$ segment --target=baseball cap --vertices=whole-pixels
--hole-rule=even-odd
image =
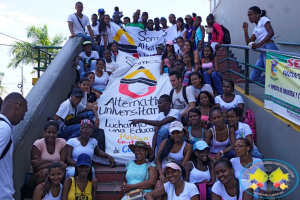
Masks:
[[[84,153],[80,154],[77,158],[76,167],[83,166],[81,165],[91,166],[92,164],[92,160],[90,156],[87,154]]]
[[[206,148],[210,148],[210,145],[209,147],[205,141],[196,141],[198,142],[194,143],[193,147],[193,151],[196,150],[196,149],[201,151],[205,149]]]
[[[187,15],[186,14],[185,19],[192,19],[192,16],[191,15]]]
[[[88,45],[92,45],[91,41],[85,41],[84,43],[83,41],[83,46]]]
[[[79,88],[75,88],[74,90],[73,88],[72,95],[76,97],[82,96],[80,97],[83,97],[84,96],[83,91]]]
[[[159,43],[156,47],[156,48],[160,48],[164,49],[164,44],[162,42],[160,45]]]
[[[165,172],[167,168],[173,168],[171,169],[179,170],[181,173],[182,171],[179,165],[173,162],[171,162],[167,164],[166,165],[163,169],[163,172]]]
[[[172,45],[173,47],[174,43],[172,41],[168,41],[167,40],[166,45]]]
[[[142,15],[143,17],[143,15],[147,15],[148,17],[148,13],[147,12],[143,12]]]
[[[98,13],[104,12],[106,11],[102,8],[100,8],[99,10],[98,8]]]
[[[181,122],[177,121],[174,121],[170,123],[169,128],[169,132],[171,133],[176,130],[181,131],[185,130],[184,129],[184,128]]]
[[[160,20],[160,21],[164,21],[162,20],[167,21],[165,17],[161,17]]]

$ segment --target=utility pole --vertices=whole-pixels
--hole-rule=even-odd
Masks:
[[[23,66],[21,66],[21,84],[17,84],[19,85],[17,86],[20,90],[23,97],[23,81],[24,83],[23,76]]]

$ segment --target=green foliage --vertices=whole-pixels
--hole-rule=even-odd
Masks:
[[[27,37],[32,41],[30,42],[15,42],[12,47],[10,51],[10,53],[13,57],[10,61],[8,67],[13,67],[15,68],[19,66],[19,64],[29,65],[29,64],[33,65],[37,63],[37,62],[34,58],[38,57],[37,51],[38,50],[33,48],[36,46],[60,46],[66,39],[66,37],[63,37],[60,33],[59,35],[55,35],[53,39],[50,39],[48,32],[47,24],[42,27],[38,27],[32,26],[26,29],[27,33]],[[51,53],[56,53],[59,51],[56,49],[49,49],[48,52]],[[41,57],[43,57],[46,55],[43,53],[41,53]]]

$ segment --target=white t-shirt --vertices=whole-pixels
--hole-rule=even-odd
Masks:
[[[200,89],[195,88],[193,85],[187,86],[193,88],[193,91],[194,95],[199,95],[200,93],[200,92],[204,91],[208,91],[209,93],[214,94],[213,91],[212,87],[210,87],[212,86],[208,84],[204,84],[202,88]]]
[[[182,114],[189,106],[185,100],[182,93],[183,89],[183,86],[179,93],[178,92],[177,94],[175,89],[172,98],[173,108],[179,110]],[[196,102],[193,92],[193,88],[189,87],[186,87],[186,93],[187,99],[189,103],[194,102]]]
[[[182,193],[178,196],[176,195],[174,185],[169,182],[165,183],[164,185],[165,193],[167,193],[168,197],[168,199],[177,200],[190,200],[192,196],[199,195],[199,191],[196,186],[195,184],[191,183],[185,181],[184,189]]]
[[[185,27],[183,31],[178,31],[177,28],[175,29],[177,33],[177,37],[175,38],[182,37],[183,39],[184,34],[187,30]],[[175,26],[177,25],[172,25]]]
[[[241,165],[240,161],[240,157],[235,157],[230,160],[232,164],[234,169],[235,177],[239,179],[240,177],[240,175],[242,179],[246,179],[247,180],[249,179],[249,175],[250,173],[253,174],[256,172],[257,168],[259,168],[263,171],[265,171],[264,165],[262,160],[257,158],[252,158],[253,160],[253,165],[249,168],[248,169],[249,171],[244,170],[245,168]],[[262,187],[265,187],[266,189],[266,184]],[[243,175],[241,176],[241,174],[243,171]]]
[[[244,102],[241,96],[239,95],[235,95],[235,96],[232,102],[228,103],[223,101],[223,98],[222,100],[221,95],[219,95],[215,97],[215,102],[216,104],[220,104],[220,108],[221,108],[223,112],[226,112],[228,109],[238,107],[238,104],[243,103],[244,105]]]
[[[94,88],[98,90],[104,90],[106,88],[107,84],[107,83],[109,80],[109,76],[107,72],[103,72],[103,75],[100,77],[97,76],[95,72],[95,70],[93,71],[91,71],[95,73],[95,81],[93,85],[92,84],[93,88]]]
[[[160,112],[157,117],[156,120],[160,120],[158,121],[162,120],[167,117],[171,117],[175,118],[174,121],[181,121],[181,118],[179,110],[174,109],[170,109],[170,110],[167,116],[164,115],[164,112]],[[165,128],[169,129],[169,127],[170,123],[168,123],[162,126],[161,127],[161,128]]]
[[[222,200],[236,200],[236,196],[232,197],[228,195],[223,184],[219,181],[218,181],[213,185],[212,189],[212,193],[213,192],[218,195],[221,196]],[[248,189],[249,187],[250,186],[248,181],[246,180],[241,180],[239,190],[240,188],[239,198],[237,199],[242,200],[243,194],[245,189]],[[241,183],[244,186],[243,188],[241,185]]]
[[[10,146],[10,147],[5,156],[1,159],[0,160],[0,186],[1,190],[0,195],[0,199],[3,200],[1,199],[13,200],[13,199],[12,195],[16,192],[15,191],[13,187],[13,162],[12,158],[13,154],[13,142]],[[1,156],[3,152],[10,140],[10,139],[13,140],[12,135],[13,128],[10,122],[4,115],[0,114],[0,117],[4,119],[5,121],[0,120],[0,154]],[[9,124],[5,123],[8,122]]]
[[[269,22],[271,23],[269,18],[267,17],[261,17],[259,21],[258,22],[257,26],[254,28],[253,33],[255,36],[259,41],[259,42],[263,40],[267,35],[268,33],[265,27],[265,25],[268,21]],[[271,41],[273,38],[272,36]]]
[[[83,153],[89,155],[92,159],[94,155],[94,149],[97,147],[98,143],[96,139],[94,138],[89,138],[89,140],[86,146],[82,146],[78,138],[72,138],[67,141],[67,145],[69,145],[73,147],[72,155],[72,159],[76,161],[77,161],[78,156]]]
[[[87,104],[87,92],[84,92],[84,97],[83,95],[82,99],[80,103],[84,105],[85,107]]]
[[[113,40],[112,31],[111,33],[111,28],[107,26],[106,27],[106,31],[104,31],[101,35],[101,41],[100,45],[102,45],[103,47],[104,43],[103,35],[106,35],[107,43],[108,44],[112,42]]]
[[[73,22],[73,29],[75,34],[77,34],[81,33],[85,34],[85,27],[90,25],[89,18],[85,15],[83,14],[82,18],[78,17],[81,22],[81,24],[79,22],[75,14],[73,13],[69,15],[67,21],[69,22]],[[80,25],[82,24],[82,26]]]
[[[60,129],[64,124],[65,122],[77,116],[78,113],[82,111],[87,107],[82,104],[83,103],[79,103],[76,107],[76,109],[72,107],[70,100],[69,98],[62,103],[61,103],[59,108],[57,112],[56,111],[56,115],[60,117],[58,121]]]
[[[252,135],[252,131],[249,125],[244,123],[238,122],[238,129],[235,133],[236,139],[241,138],[246,138],[247,135]],[[258,149],[255,145],[253,142],[253,149]]]
[[[119,66],[116,62],[112,61],[111,63],[106,63],[106,71],[112,72],[116,71],[119,67]]]
[[[95,37],[97,36],[95,35],[100,35],[99,30],[99,24],[98,22],[96,26],[92,26],[91,24],[91,28]],[[88,29],[86,28],[85,30],[88,35],[90,35]]]
[[[84,64],[89,63],[90,65],[91,61],[92,60],[97,60],[99,57],[99,55],[97,51],[91,51],[91,55],[89,56],[86,55],[85,51],[82,52],[77,56],[81,57],[82,60]]]

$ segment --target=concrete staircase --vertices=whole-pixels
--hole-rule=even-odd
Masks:
[[[235,71],[244,75],[244,71],[242,70],[240,65],[236,62],[232,61],[230,61],[230,69],[231,69]],[[226,58],[226,49],[224,48],[222,48],[218,50],[216,54],[219,60],[220,61]],[[233,82],[236,83],[244,83],[244,78],[235,74],[231,73],[231,80],[235,81]],[[220,64],[219,63],[219,68],[220,72],[227,70],[227,61],[224,62]],[[223,73],[223,80],[227,80],[228,78],[228,77],[227,73]],[[230,56],[231,58],[235,58],[233,53],[230,50]]]
[[[94,164],[96,178],[98,179],[97,194],[96,199],[99,200],[121,200],[121,199],[124,195],[120,188],[123,182],[126,182],[125,174],[126,172],[125,166],[117,166],[114,168],[104,165],[96,164],[95,166]]]

